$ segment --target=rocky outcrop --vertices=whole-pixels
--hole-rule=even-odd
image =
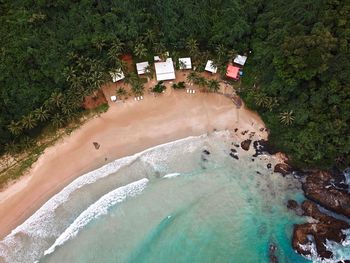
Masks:
[[[332,258],[332,252],[327,250],[324,244],[326,244],[326,240],[331,240],[339,243],[343,241],[347,237],[343,234],[342,230],[350,227],[350,225],[345,222],[324,214],[320,212],[317,206],[314,202],[308,200],[303,202],[302,207],[305,215],[311,217],[315,219],[315,223],[308,223],[297,225],[295,225],[293,233],[292,245],[295,250],[299,253],[303,255],[310,255],[310,251],[307,246],[310,242],[314,242],[318,255],[322,258]],[[312,240],[310,240],[310,236],[312,236]]]
[[[241,142],[241,148],[246,151],[248,151],[250,147],[252,140],[250,139],[248,139]]]
[[[269,262],[272,263],[278,263],[278,259],[276,255],[277,247],[274,243],[271,243],[269,246]]]
[[[93,144],[96,150],[98,150],[100,148],[100,144],[96,142],[93,142]]]
[[[336,213],[344,215],[350,218],[350,195],[347,190],[347,186],[343,184],[341,178],[339,178],[339,175],[334,176],[329,172],[320,171],[316,171],[307,176],[306,180],[302,185],[304,192],[306,197],[314,201],[324,207]]]
[[[279,163],[277,164],[276,164],[274,168],[274,172],[276,172],[280,173],[284,176],[291,173],[293,170],[291,166],[286,163]]]
[[[292,210],[296,210],[298,208],[298,204],[297,201],[293,200],[288,200],[287,203],[287,208]]]

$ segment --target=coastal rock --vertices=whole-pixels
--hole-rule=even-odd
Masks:
[[[272,242],[269,246],[269,262],[272,263],[278,263],[278,259],[276,255],[275,254],[277,250],[277,246],[273,243]]]
[[[305,181],[302,185],[302,187],[306,197],[310,199],[331,211],[340,214],[344,215],[350,218],[350,195],[346,188],[344,189],[341,178],[335,177],[329,172],[320,171],[316,171],[308,175]]]
[[[288,200],[287,203],[287,208],[293,210],[297,209],[298,207],[298,203],[294,200]]]
[[[232,148],[231,147],[231,151],[229,155],[233,158],[237,160],[239,160],[239,159],[238,155],[237,150],[236,150]]]
[[[205,149],[206,150],[201,151],[205,154],[208,155],[210,155],[210,152],[209,151]]]
[[[332,258],[332,252],[328,251],[325,245],[327,240],[331,240],[339,243],[343,241],[347,236],[341,231],[350,227],[348,223],[324,214],[320,212],[316,204],[308,200],[303,202],[302,207],[305,215],[313,218],[318,221],[314,223],[307,223],[294,226],[293,236],[292,241],[292,245],[295,250],[299,253],[303,255],[310,255],[309,245],[312,241],[314,243],[318,254],[321,258]]]
[[[256,157],[262,154],[266,153],[273,154],[277,153],[277,152],[270,144],[267,140],[258,140],[253,142],[253,146],[256,152],[253,156],[254,157]]]
[[[250,147],[252,140],[250,139],[248,139],[241,142],[241,148],[246,151],[248,151]]]
[[[271,169],[272,165],[271,163],[268,163],[267,166],[268,169]]]
[[[292,167],[285,163],[279,163],[277,164],[276,164],[274,168],[274,172],[276,172],[280,173],[284,176],[291,173],[292,171]]]

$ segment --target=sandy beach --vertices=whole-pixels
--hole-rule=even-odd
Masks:
[[[115,159],[136,153],[153,146],[190,136],[213,132],[215,130],[233,129],[237,128],[241,131],[247,130],[256,132],[261,138],[266,138],[266,132],[259,131],[264,125],[258,115],[243,108],[237,109],[231,100],[221,95],[204,93],[188,94],[184,91],[173,91],[168,88],[169,92],[156,97],[147,94],[142,101],[129,100],[124,103],[110,103],[110,109],[99,117],[91,119],[70,135],[65,137],[53,146],[47,149],[26,175],[0,193],[0,239],[4,237],[30,216],[51,197],[76,178],[81,175]],[[100,146],[99,150],[94,148],[93,142],[97,142]]]

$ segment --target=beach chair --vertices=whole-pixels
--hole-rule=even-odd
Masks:
[[[195,90],[193,90],[193,93],[195,93]]]
[[[140,99],[143,100],[143,96],[141,96]]]
[[[134,100],[136,101],[137,99],[135,96]]]
[[[186,89],[186,92],[189,93],[191,91],[188,89]]]

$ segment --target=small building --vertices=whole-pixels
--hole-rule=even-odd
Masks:
[[[149,65],[149,64],[147,61],[145,62],[136,63],[136,66],[138,75],[141,75],[146,73],[146,69]]]
[[[158,62],[154,64],[155,66],[156,77],[157,81],[168,80],[173,80],[177,77],[175,77],[175,72],[172,58],[166,58],[168,59],[164,62]]]
[[[247,58],[247,56],[237,55],[234,60],[233,62],[242,66],[244,66],[246,62]]]
[[[210,72],[214,74],[216,73],[218,68],[216,67],[218,66],[215,66],[213,61],[212,60],[208,60],[206,65],[205,67],[205,71],[206,71]]]
[[[190,69],[192,68],[191,59],[190,57],[187,57],[183,58],[179,58],[179,68],[182,69]]]
[[[110,72],[111,78],[112,76],[112,81],[115,82],[116,82],[125,78],[125,76],[121,69],[118,69],[112,72]]]
[[[240,76],[240,68],[236,66],[234,66],[231,64],[230,63],[227,67],[226,73],[226,77],[230,78],[234,80],[239,80]]]

